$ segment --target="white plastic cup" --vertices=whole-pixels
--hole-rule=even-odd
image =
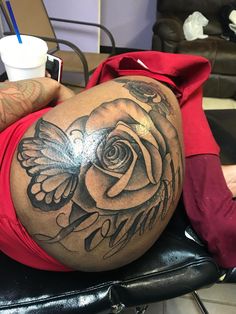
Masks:
[[[16,35],[10,35],[0,39],[0,53],[2,61],[4,64],[9,81],[15,81],[34,78],[41,77],[45,77],[46,64],[48,47],[46,42],[36,37],[32,36],[25,35],[21,35],[22,43],[19,43]]]

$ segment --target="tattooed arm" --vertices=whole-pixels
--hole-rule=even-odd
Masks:
[[[53,100],[63,101],[73,96],[74,93],[54,80],[47,78],[37,78],[39,79],[25,80],[14,82],[7,82],[0,83],[0,132],[8,126],[16,121],[21,118],[30,113],[38,110],[46,106]]]
[[[140,256],[156,241],[171,217],[178,201],[182,190],[183,170],[182,132],[179,105],[173,93],[165,86],[149,78],[141,77],[126,77],[99,85],[74,97],[54,108],[27,131],[19,145],[12,164],[11,175],[11,184],[12,196],[18,217],[38,244],[50,254],[66,265],[78,270],[93,271],[108,270],[127,264]]]

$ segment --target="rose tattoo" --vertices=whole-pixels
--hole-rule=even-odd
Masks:
[[[34,136],[21,140],[18,151],[18,160],[31,178],[27,193],[30,200],[33,205],[43,211],[56,211],[66,204],[70,202],[71,208],[67,226],[61,226],[58,218],[59,233],[53,236],[38,235],[38,239],[51,243],[60,242],[73,232],[81,233],[85,231],[84,246],[87,251],[93,250],[106,239],[110,243],[104,258],[114,255],[124,247],[136,233],[140,235],[152,228],[157,219],[164,219],[167,211],[176,197],[178,185],[182,183],[183,160],[177,132],[168,119],[155,110],[147,112],[135,102],[125,97],[101,104],[88,115],[75,120],[65,132],[53,124],[42,119],[37,122]]]
[[[157,110],[161,114],[165,115],[165,116],[172,113],[172,110],[170,105],[165,94],[162,91],[158,85],[154,83],[150,83],[143,81],[135,80],[131,80],[120,78],[115,81],[119,83],[124,83],[124,87],[129,90],[130,94],[140,101],[146,103],[150,105]]]

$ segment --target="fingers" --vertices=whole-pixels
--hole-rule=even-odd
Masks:
[[[59,93],[58,91],[57,100],[58,102],[62,102],[67,100],[74,96],[75,96],[75,92],[67,87],[61,84],[60,83]]]

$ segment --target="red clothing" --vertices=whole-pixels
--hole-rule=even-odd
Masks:
[[[217,261],[219,265],[228,268],[232,268],[236,266],[236,252],[235,248],[236,236],[236,202],[232,199],[232,195],[226,184],[221,167],[220,159],[215,155],[197,155],[186,158],[186,164],[185,179],[183,191],[184,201],[185,208],[192,224],[194,228],[208,246],[209,250]]]

